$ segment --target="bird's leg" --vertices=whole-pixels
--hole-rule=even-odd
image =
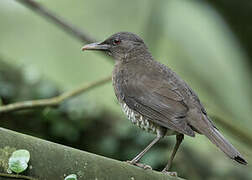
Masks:
[[[132,160],[133,163],[135,163],[139,161],[149,149],[161,139],[161,137],[157,136],[146,148],[142,151],[133,159]]]
[[[160,140],[163,136],[157,135],[157,136],[145,149],[138,154],[135,158],[130,161],[126,161],[129,163],[135,165],[139,167],[141,167],[145,169],[151,169],[151,167],[150,166],[139,163],[138,162],[150,148]]]
[[[170,168],[173,160],[179,147],[182,142],[184,138],[184,135],[183,134],[179,134],[177,135],[176,136],[176,143],[170,158],[166,166],[162,171],[162,172],[167,173],[174,176],[175,175],[176,177],[176,173],[172,173],[172,171],[170,174],[168,171]]]

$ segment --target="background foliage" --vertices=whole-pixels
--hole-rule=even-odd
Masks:
[[[252,8],[246,1],[220,1],[216,2],[175,0],[158,2],[149,0],[127,1],[110,0],[104,1],[93,0],[77,1],[57,0],[53,1],[45,0],[39,2],[77,26],[84,29],[96,38],[101,40],[118,31],[128,31],[137,33],[144,39],[156,59],[169,66],[187,81],[199,95],[210,115],[225,118],[232,124],[243,129],[247,134],[251,136],[252,87],[251,83],[252,73],[252,37],[250,32],[251,28]],[[111,74],[113,62],[98,53],[81,53],[80,49],[82,45],[60,30],[15,1],[2,0],[0,4],[0,96],[3,104],[25,100],[52,97],[64,91],[74,88],[80,83],[93,81]],[[145,147],[153,137],[130,124],[122,113],[114,95],[111,83],[110,83],[64,103],[57,109],[45,108],[1,115],[1,126],[74,147],[120,160],[126,160],[132,158]],[[244,167],[231,161],[204,137],[199,135],[195,138],[186,137],[175,159],[172,170],[178,172],[179,176],[190,179],[252,179],[251,165]],[[146,164],[151,164],[154,169],[162,169],[168,159],[175,137],[168,137],[163,140],[146,155],[143,160]],[[217,124],[222,132],[239,150],[243,154],[250,164],[252,152],[251,147],[237,138],[238,134],[234,134]]]

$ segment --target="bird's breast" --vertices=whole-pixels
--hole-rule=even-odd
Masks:
[[[159,126],[158,124],[154,123],[149,119],[136,112],[128,107],[126,103],[120,103],[123,111],[131,122],[141,129],[154,134],[162,134],[163,132],[163,127]],[[172,130],[167,129],[167,130],[165,135],[167,136],[176,134],[176,132]]]
[[[122,102],[124,98],[123,89],[123,84],[127,81],[128,77],[126,73],[125,74],[125,70],[121,67],[120,68],[120,64],[116,64],[113,71],[112,80],[113,85],[115,94],[117,98],[120,103]]]
[[[138,113],[128,107],[126,103],[120,103],[123,111],[131,122],[140,128],[147,131],[148,132],[154,133],[156,134],[157,132],[157,128],[158,130],[159,126],[150,121],[149,120],[149,119],[144,117]]]

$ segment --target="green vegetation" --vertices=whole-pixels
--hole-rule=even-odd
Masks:
[[[144,38],[155,58],[170,67],[186,80],[199,95],[208,112],[213,118],[221,132],[235,145],[248,161],[249,165],[245,167],[237,164],[229,159],[205,138],[199,135],[194,138],[186,137],[174,161],[172,170],[177,172],[178,176],[187,179],[200,180],[225,179],[242,180],[252,179],[252,170],[251,132],[252,86],[251,82],[252,74],[251,56],[252,40],[246,28],[251,24],[250,20],[252,10],[241,2],[232,3],[221,1],[209,4],[196,1],[164,1],[156,2],[150,0],[126,1],[110,0],[106,1],[94,0],[78,1],[56,0],[52,1],[48,0],[39,2],[77,27],[84,30],[97,40],[119,31],[132,31]],[[0,20],[1,24],[0,39],[0,106],[26,100],[50,98],[84,84],[106,77],[111,74],[113,62],[109,58],[98,53],[82,53],[80,49],[83,44],[78,41],[16,1],[0,1]],[[129,122],[123,114],[115,98],[111,83],[109,82],[82,95],[66,101],[56,108],[39,108],[8,113],[0,114],[0,126],[86,151],[122,161],[131,159],[139,152],[152,140],[153,136],[140,130]],[[167,161],[174,143],[175,137],[168,137],[155,146],[143,157],[143,162],[150,165],[157,170],[161,170]],[[8,167],[2,165],[1,148],[0,157],[1,170],[6,171]],[[223,118],[227,124],[219,123],[219,118]],[[243,8],[247,15],[241,16]],[[230,127],[239,128],[238,132]],[[11,149],[10,155],[15,149]]]

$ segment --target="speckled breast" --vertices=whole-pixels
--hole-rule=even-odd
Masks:
[[[127,116],[130,121],[134,124],[142,129],[152,133],[157,134],[158,129],[159,131],[160,126],[155,124],[152,122],[147,119],[149,118],[146,118],[141,115],[128,107],[126,103],[121,103],[121,106],[123,111]]]

